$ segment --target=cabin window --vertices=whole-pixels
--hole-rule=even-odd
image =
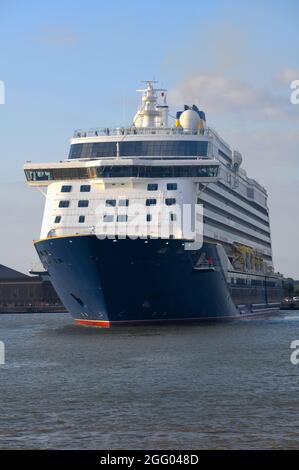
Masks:
[[[121,199],[123,200],[119,200],[118,205],[121,207],[128,207],[129,205],[129,200],[127,199]]]
[[[146,220],[147,222],[151,222],[152,220],[152,215],[151,214],[147,214],[146,216]]]
[[[80,217],[79,215],[79,223],[84,223],[85,221],[85,216],[81,215]]]
[[[113,222],[114,220],[114,216],[109,214],[105,214],[103,217],[103,221],[106,222]]]
[[[54,222],[56,224],[60,223],[61,221],[61,216],[56,216]]]
[[[168,206],[175,205],[176,203],[176,199],[174,198],[166,198],[165,200],[165,204]]]
[[[150,191],[157,191],[158,189],[158,184],[148,184],[147,186],[147,190]]]
[[[157,201],[156,199],[147,199],[146,202],[146,206],[149,206],[156,205]]]
[[[91,186],[89,185],[81,185],[80,190],[80,192],[90,192],[91,188]]]
[[[117,222],[127,222],[128,218],[128,216],[126,215],[118,215],[117,218]]]
[[[89,201],[87,200],[79,200],[78,203],[78,207],[83,208],[85,208],[89,206]]]
[[[63,200],[59,202],[59,208],[68,208],[70,205],[70,201],[68,200]]]
[[[167,186],[167,190],[177,190],[177,183],[168,183]]]
[[[114,199],[109,199],[108,201],[107,199],[105,203],[106,207],[116,207],[116,200]]]
[[[70,185],[63,185],[61,188],[61,192],[64,193],[68,193],[72,191],[72,186]]]
[[[251,187],[247,188],[247,196],[252,199],[254,199],[254,188],[249,188]]]
[[[172,221],[176,221],[177,219],[176,214],[172,213],[170,215],[170,220]]]

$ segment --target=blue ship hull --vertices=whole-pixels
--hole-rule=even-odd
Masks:
[[[278,287],[268,289],[266,281],[262,287],[253,289],[249,287],[240,289],[228,284],[220,259],[216,244],[204,243],[200,250],[189,251],[185,249],[185,244],[182,240],[142,239],[99,239],[94,235],[82,235],[43,240],[36,243],[36,248],[42,262],[49,274],[52,283],[65,306],[78,324],[108,327],[114,324],[152,322],[165,322],[218,320],[238,318],[242,315],[250,315],[262,312],[278,310],[281,291]],[[203,251],[213,262],[213,267],[202,268],[198,269],[198,262]]]

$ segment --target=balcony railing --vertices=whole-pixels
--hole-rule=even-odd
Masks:
[[[74,132],[74,138],[98,137],[99,136],[116,136],[139,135],[202,135],[209,136],[213,135],[213,131],[209,128],[202,130],[185,130],[180,127],[170,127],[158,128],[160,127],[148,128],[124,127],[110,128],[106,128],[84,129],[79,129]]]

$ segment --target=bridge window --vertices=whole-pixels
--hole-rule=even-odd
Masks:
[[[35,171],[26,170],[25,173],[26,177],[28,181],[45,181],[53,179],[53,175],[51,170],[33,170]]]
[[[218,173],[218,166],[206,165],[190,166],[186,165],[160,166],[148,166],[142,165],[138,166],[132,165],[113,165],[115,166],[105,165],[96,168],[97,176],[101,178],[131,178],[129,177],[138,178],[176,178],[181,177],[185,178],[200,177],[216,177]]]
[[[93,178],[149,178],[153,179],[160,178],[170,178],[217,177],[219,166],[209,165],[179,165],[167,165],[160,166],[152,165],[102,165],[97,167],[83,168],[55,168],[43,173],[42,170],[26,171],[26,176],[28,181],[58,180],[67,180]],[[91,192],[91,186],[89,185],[81,185],[80,192]],[[73,186],[63,185],[61,191],[64,192],[71,192]],[[148,190],[156,190],[149,186]]]

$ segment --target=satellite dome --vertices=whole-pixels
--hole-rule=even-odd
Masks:
[[[240,152],[236,150],[233,153],[233,162],[236,167],[240,167],[242,163],[242,156]]]
[[[180,116],[179,121],[183,129],[188,130],[198,130],[199,126],[200,126],[201,120],[199,115],[196,111],[189,109],[183,112]]]

